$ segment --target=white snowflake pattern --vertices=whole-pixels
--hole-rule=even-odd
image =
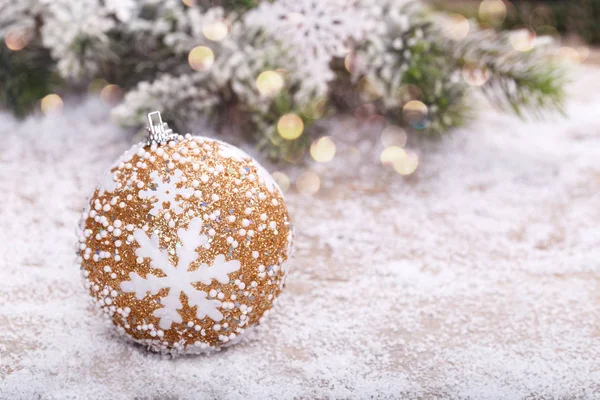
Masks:
[[[158,215],[160,211],[165,209],[164,205],[165,201],[170,203],[170,210],[177,214],[181,214],[184,210],[182,206],[182,200],[177,198],[189,199],[194,194],[194,189],[184,187],[180,188],[176,185],[184,183],[183,172],[177,168],[171,176],[165,179],[161,177],[157,171],[153,171],[150,175],[152,182],[149,190],[141,190],[138,195],[141,198],[150,198],[155,200],[149,213],[154,216]]]
[[[190,221],[188,229],[179,228],[177,232],[181,246],[177,248],[176,254],[178,258],[177,266],[172,264],[167,250],[160,247],[158,235],[154,233],[150,238],[142,229],[137,229],[133,235],[136,241],[141,246],[135,250],[136,256],[150,259],[150,267],[159,270],[166,276],[160,277],[150,274],[143,277],[133,271],[129,275],[130,280],[121,283],[121,289],[127,293],[135,293],[136,298],[142,300],[147,294],[156,295],[163,289],[168,289],[168,295],[160,299],[160,303],[163,307],[155,310],[153,315],[159,319],[159,325],[161,329],[169,329],[173,323],[181,323],[182,319],[178,311],[183,308],[180,299],[180,293],[186,294],[189,307],[196,307],[196,318],[201,319],[207,317],[217,322],[222,320],[223,316],[219,309],[222,304],[220,300],[207,298],[207,293],[196,288],[194,284],[199,282],[208,285],[214,280],[226,285],[230,280],[228,274],[239,270],[241,263],[237,260],[226,261],[224,254],[217,255],[210,266],[203,263],[193,270],[189,270],[200,254],[195,250],[200,247],[209,248],[207,235],[201,234],[203,219],[195,218]]]
[[[111,193],[119,187],[119,183],[116,181],[117,177],[117,172],[112,172],[112,170],[106,171],[97,187],[99,196],[103,196],[106,192]]]

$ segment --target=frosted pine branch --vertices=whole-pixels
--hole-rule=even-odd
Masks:
[[[45,80],[54,74],[82,88],[93,79],[101,78],[126,90],[124,102],[112,111],[116,121],[127,126],[140,126],[150,110],[161,109],[167,118],[189,125],[207,117],[215,123],[242,121],[252,126],[238,126],[239,131],[253,138],[274,159],[292,159],[305,152],[314,132],[310,130],[317,104],[329,104],[329,111],[342,111],[340,105],[356,106],[371,102],[378,111],[397,123],[404,124],[403,105],[412,100],[423,102],[427,109],[426,119],[412,128],[440,133],[463,124],[473,109],[467,100],[475,88],[464,79],[465,70],[481,74],[485,80],[479,87],[495,104],[518,113],[561,107],[564,81],[560,69],[546,58],[545,47],[538,44],[531,51],[517,52],[511,46],[511,33],[496,33],[475,29],[463,40],[451,40],[442,32],[440,19],[426,10],[420,0],[273,0],[198,1],[196,6],[189,7],[179,0],[30,0],[18,1],[0,0],[0,36],[16,32],[29,43],[22,51],[0,53],[0,76],[23,75],[0,99],[6,102],[17,94],[36,93],[26,82],[45,88],[51,84],[32,81],[30,70],[46,69]],[[286,113],[296,113],[304,122],[304,131],[298,139],[284,141],[276,131],[277,120]],[[215,58],[206,67],[193,69],[188,62],[189,51],[198,46],[208,47]],[[282,82],[273,92],[258,90],[257,79],[265,71],[276,71]],[[38,97],[11,102],[19,112],[36,104]],[[38,57],[22,57],[29,51]]]

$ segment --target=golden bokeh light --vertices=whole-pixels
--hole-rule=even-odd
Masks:
[[[561,38],[560,34],[556,28],[550,25],[543,25],[541,26],[536,28],[536,31],[538,35],[538,37],[547,36],[551,37],[553,39],[553,43],[560,43]]]
[[[443,26],[443,30],[447,37],[454,40],[461,40],[465,38],[468,34],[470,29],[470,24],[468,20],[462,15],[458,14],[449,14],[448,17]]]
[[[273,71],[264,71],[257,77],[256,82],[256,86],[259,92],[262,96],[271,97],[276,95],[280,92],[284,85],[284,80],[280,73]]]
[[[406,158],[406,151],[402,148],[398,146],[389,146],[383,150],[380,156],[380,161],[385,167],[394,168],[395,164],[400,163]]]
[[[197,2],[197,0],[182,0],[183,4],[189,7],[193,7],[196,6]]]
[[[406,133],[401,127],[394,125],[389,125],[382,131],[381,136],[381,140],[382,144],[386,147],[394,146],[403,147],[406,145],[407,137]]]
[[[404,150],[403,148],[396,146],[390,146],[383,150],[380,157],[381,162],[385,167],[393,169],[397,173],[404,176],[410,175],[416,171],[419,163],[419,157],[413,150]]]
[[[109,84],[106,80],[101,78],[96,78],[98,79],[94,79],[89,83],[88,88],[89,93],[94,93],[98,94]]]
[[[305,116],[311,119],[319,119],[324,115],[327,108],[327,99],[318,99],[310,104],[304,112]]]
[[[319,176],[315,173],[311,171],[305,171],[297,178],[296,183],[296,187],[299,192],[305,194],[313,194],[317,193],[320,188],[320,180]]]
[[[589,47],[584,46],[580,46],[575,49],[579,55],[580,62],[584,62],[589,56],[590,55],[590,51]]]
[[[310,148],[310,152],[311,156],[314,160],[318,162],[325,163],[331,161],[334,157],[336,153],[336,145],[330,137],[326,136],[318,139],[313,142]]]
[[[562,60],[574,63],[579,63],[582,61],[580,55],[578,51],[571,47],[565,46],[558,48],[557,54],[558,58]]]
[[[225,20],[218,20],[214,21],[208,23],[203,26],[202,31],[203,35],[208,39],[212,41],[219,41],[224,39],[228,35],[229,31],[229,27]]]
[[[509,37],[509,41],[511,45],[516,51],[525,52],[532,50],[534,48],[536,41],[536,34],[534,30],[528,29],[522,29],[517,31],[512,32]]]
[[[526,22],[531,26],[536,28],[545,25],[553,23],[552,11],[549,7],[543,6],[538,6],[530,12]]]
[[[361,105],[354,109],[353,114],[356,118],[362,120],[362,119],[366,119],[373,115],[377,112],[375,105],[370,103],[366,103]]]
[[[369,102],[377,100],[381,95],[380,91],[374,86],[372,82],[365,77],[362,77],[358,83],[358,88],[364,100]]]
[[[22,30],[12,29],[6,33],[4,40],[5,40],[6,47],[12,51],[17,51],[21,50],[26,47],[29,42],[29,38],[27,32]]]
[[[112,84],[108,84],[101,90],[100,95],[101,100],[106,104],[111,105],[115,105],[121,101],[124,95],[123,89],[117,85]]]
[[[198,46],[191,50],[188,57],[189,64],[191,68],[197,71],[206,71],[211,68],[214,62],[215,58],[213,51],[209,47],[203,46]]]
[[[410,124],[413,128],[418,129],[424,129],[427,123],[428,112],[428,108],[423,102],[416,100],[412,100],[403,105],[403,117],[406,122]]]
[[[488,80],[490,76],[489,71],[485,68],[479,68],[474,66],[464,65],[462,72],[463,79],[470,85],[475,86],[481,86],[485,84]]]
[[[302,135],[304,128],[304,124],[301,118],[297,115],[293,113],[289,113],[282,116],[279,120],[277,124],[277,131],[279,135],[283,138],[287,140],[292,140],[296,139]]]
[[[507,13],[507,8],[505,4],[502,0],[484,0],[480,3],[479,10],[479,17],[486,22],[495,26],[499,25],[505,20]]]
[[[404,84],[399,87],[394,96],[398,102],[403,103],[407,102],[411,100],[418,100],[423,98],[424,93],[422,89],[415,85],[411,84]]]
[[[287,192],[289,190],[290,184],[290,180],[288,176],[284,173],[279,171],[272,172],[272,176],[275,181],[283,192]]]
[[[303,148],[301,148],[293,151],[285,152],[282,157],[285,162],[296,165],[300,165],[305,163],[306,159],[307,150]]]
[[[355,52],[350,52],[345,56],[344,61],[344,65],[347,71],[351,74],[355,72],[356,62],[357,58]]]
[[[405,155],[403,158],[393,164],[394,170],[399,174],[405,176],[409,175],[415,172],[417,168],[419,163],[419,159],[418,154],[411,150],[406,150]]]
[[[40,105],[42,113],[45,115],[62,112],[63,107],[63,100],[59,95],[55,94],[50,94],[42,98]]]

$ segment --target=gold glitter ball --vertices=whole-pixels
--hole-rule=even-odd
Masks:
[[[110,317],[119,331],[152,350],[167,353],[197,353],[210,351],[237,342],[244,332],[258,323],[271,307],[283,288],[289,265],[293,230],[281,191],[269,173],[254,160],[236,147],[206,137],[180,136],[164,145],[136,145],[122,155],[109,170],[95,190],[82,215],[79,232],[78,255],[85,284],[97,306]]]

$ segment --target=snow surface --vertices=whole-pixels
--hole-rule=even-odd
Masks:
[[[75,228],[85,199],[105,170],[135,140],[110,124],[105,107],[93,99],[79,105],[67,102],[63,115],[17,121],[0,113],[0,399],[245,399],[252,398],[571,399],[600,399],[600,117],[600,68],[582,67],[570,89],[573,94],[566,118],[527,122],[487,109],[478,120],[439,141],[420,141],[421,157],[418,172],[406,180],[379,165],[377,127],[345,118],[325,123],[339,149],[333,162],[309,167],[321,176],[321,190],[313,197],[290,190],[286,195],[296,227],[296,254],[286,288],[270,318],[244,342],[209,356],[190,356],[174,359],[154,354],[122,340],[90,305],[74,260]]]

